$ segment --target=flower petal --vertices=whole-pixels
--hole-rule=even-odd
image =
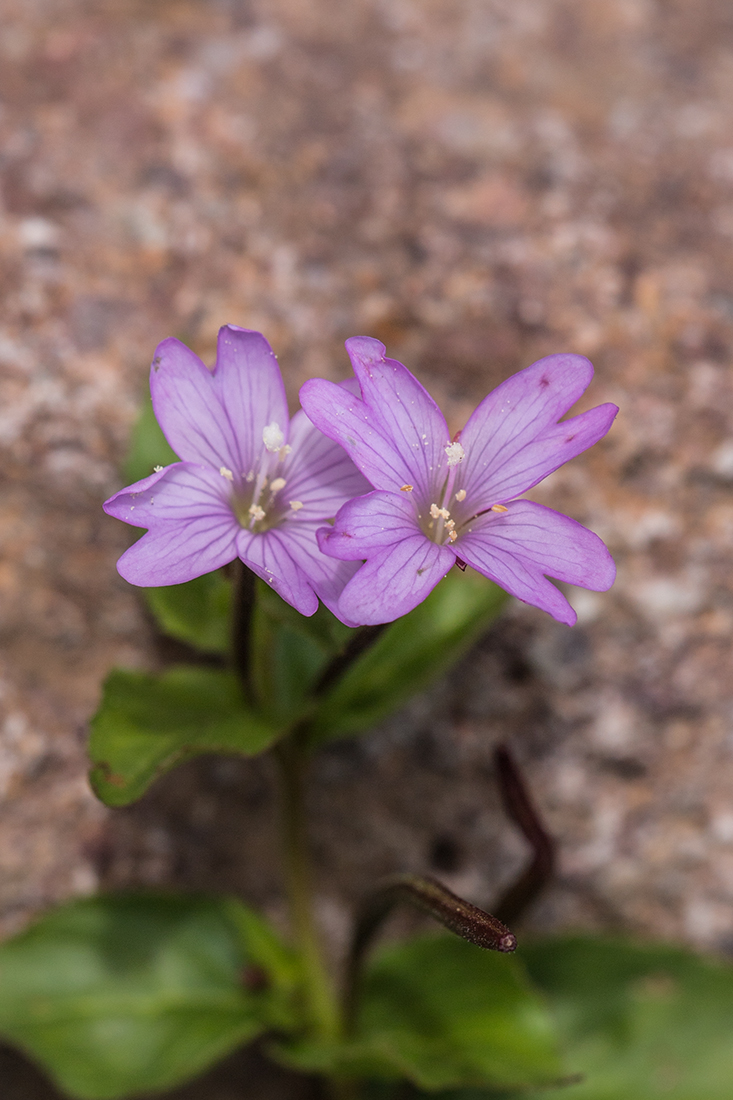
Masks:
[[[283,528],[273,528],[263,533],[254,533],[240,528],[237,537],[237,552],[244,563],[298,611],[307,616],[314,614],[318,606],[318,598],[306,575],[296,562],[290,551],[294,545]]]
[[[283,537],[287,537],[288,552],[307,578],[320,600],[339,618],[348,626],[358,626],[358,622],[347,620],[341,614],[338,608],[338,601],[346,584],[360,567],[361,561],[340,561],[321,552],[316,535],[321,521],[304,522],[300,518],[303,513],[299,512],[292,520],[287,520],[281,526]]]
[[[602,405],[561,424],[556,423],[585,391],[593,375],[593,365],[583,356],[567,354],[546,357],[508,379],[484,399],[469,419],[460,438],[466,454],[460,474],[460,485],[468,490],[471,499],[489,504],[509,500],[533,486],[562,464],[591,446],[607,432],[618,410],[613,404]]]
[[[448,430],[444,417],[429,394],[403,365],[384,356],[385,348],[381,342],[367,337],[357,337],[347,340],[346,345],[364,400],[340,387],[321,379],[311,380],[301,388],[300,397],[303,408],[313,423],[328,437],[339,442],[375,488],[394,492],[404,484],[412,484],[421,500],[434,498],[438,481],[446,470],[445,448],[449,441]]]
[[[407,481],[428,492],[437,490],[437,480],[446,473],[445,448],[450,442],[446,420],[432,397],[405,366],[396,360],[385,358],[385,347],[380,341],[367,337],[354,337],[347,340],[345,345],[362,392],[363,401],[378,415],[386,435],[406,461],[409,475]]]
[[[486,514],[471,522],[471,530],[460,535],[454,550],[464,561],[521,600],[545,610],[560,622],[573,625],[578,617],[564,596],[546,577],[551,576],[559,580],[597,591],[606,591],[615,580],[615,565],[607,548],[598,536],[573,520],[544,506],[530,501],[519,500],[509,503],[507,512]]]
[[[321,528],[318,534],[319,545],[325,554],[347,561],[361,560],[414,536],[429,542],[419,525],[414,502],[410,498],[411,494],[391,493],[383,491],[376,491],[347,502],[339,511],[333,527]]]
[[[408,481],[411,475],[408,463],[385,434],[383,425],[377,414],[358,397],[341,386],[323,379],[312,379],[305,383],[300,392],[301,405],[310,420],[326,436],[339,443],[374,488],[395,490]]]
[[[107,513],[136,526],[149,528],[148,532],[122,555],[117,566],[121,576],[135,585],[154,587],[183,583],[228,563],[236,557],[235,540],[239,527],[228,503],[225,489],[218,484],[224,481],[210,469],[187,463],[177,463],[114,495],[104,506]]]
[[[228,517],[229,521],[236,524],[229,501],[229,483],[225,478],[208,467],[186,462],[175,463],[120,491],[107,500],[104,505],[105,512],[134,526],[150,528],[162,523],[178,523],[202,516],[217,521]]]
[[[222,406],[212,374],[198,357],[178,339],[168,338],[158,345],[152,363],[150,375],[150,388],[155,415],[171,447],[182,460],[210,466],[217,470],[222,466],[238,471],[239,448],[235,431]]]
[[[267,340],[260,333],[226,324],[219,330],[216,363],[213,374],[214,386],[237,449],[236,471],[244,476],[255,467],[263,449],[263,428],[275,422],[282,431],[287,443],[289,417],[285,390],[277,360]]]
[[[353,497],[369,492],[371,486],[339,444],[330,439],[314,426],[301,409],[291,420],[289,440],[292,450],[283,463],[282,476],[286,482],[283,492],[287,500],[297,500],[305,506],[297,514],[297,518],[322,522],[335,516],[340,507]]]
[[[380,551],[363,565],[345,587],[339,603],[339,613],[343,620],[369,625],[391,622],[412,610],[426,598],[455,562],[455,554],[446,547],[430,542],[422,533],[412,535]]]

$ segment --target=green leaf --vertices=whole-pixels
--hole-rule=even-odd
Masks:
[[[724,963],[702,958],[682,949],[663,945],[643,945],[620,939],[564,937],[531,944],[522,951],[531,976],[547,997],[563,1039],[570,1069],[585,1074],[585,1080],[554,1095],[572,1100],[730,1100],[733,1092],[733,967]]]
[[[246,935],[248,913],[237,901],[206,898],[122,895],[80,900],[46,915],[33,927],[0,946],[0,1034],[40,1063],[66,1093],[81,1100],[109,1100],[167,1088],[183,1082],[283,1018],[290,990],[282,988],[276,974],[268,975],[259,991],[248,987],[246,966],[265,966],[264,959],[248,946]]]
[[[232,673],[196,666],[177,666],[157,676],[138,671],[113,670],[105,682],[101,705],[91,722],[90,755],[94,765],[90,777],[93,788],[100,799],[110,806],[124,805],[140,797],[157,777],[183,761],[202,753],[223,752],[256,755],[271,745],[281,731],[250,709],[243,699],[236,677]]]
[[[481,950],[456,937],[424,937],[382,949],[368,969],[357,1036],[353,1042],[336,1045],[297,1044],[277,1050],[280,1057],[289,1064],[311,1071],[332,1071],[336,1076],[408,1080],[418,1087],[432,1091],[465,1086],[512,1089],[557,1081],[562,1073],[552,1024],[542,1001],[529,986],[518,959]]]
[[[151,475],[156,465],[164,466],[180,460],[168,443],[155,417],[151,399],[147,397],[132,431],[128,454],[123,466],[123,474],[132,483]]]
[[[231,635],[232,586],[220,571],[205,574],[187,583],[143,590],[149,607],[155,617],[162,632],[173,638],[186,643],[204,652],[225,654],[229,652]]]
[[[472,645],[500,612],[507,598],[504,591],[471,569],[463,573],[456,569],[451,571],[424,602],[407,615],[391,624],[378,639],[347,671],[324,697],[311,721],[312,741],[317,744],[373,726],[455,663]]]

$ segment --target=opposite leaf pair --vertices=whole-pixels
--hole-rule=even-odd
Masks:
[[[403,365],[385,357],[382,343],[362,336],[346,341],[358,385],[312,380],[300,391],[304,409],[289,420],[282,378],[273,352],[262,335],[229,325],[220,329],[216,365],[211,371],[181,342],[170,338],[158,346],[151,370],[151,393],[158,422],[180,460],[114,495],[104,506],[108,513],[149,532],[120,558],[119,572],[139,586],[178,585],[239,558],[303,615],[313,615],[320,599],[348,626],[391,622],[419,604],[454,564],[468,564],[522,600],[538,606],[569,625],[576,621],[572,607],[545,575],[599,591],[609,589],[616,571],[602,540],[581,525],[539,504],[515,498],[606,434],[618,409],[609,403],[558,424],[588,386],[594,370],[586,358],[574,355],[551,355],[507,380],[480,404],[457,439],[450,441],[446,422],[431,397]]]

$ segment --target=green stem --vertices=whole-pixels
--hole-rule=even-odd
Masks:
[[[309,1010],[315,1034],[321,1039],[332,1040],[338,1036],[340,1029],[338,1005],[332,983],[326,967],[314,918],[310,861],[306,825],[304,787],[305,757],[294,731],[275,747],[274,754],[278,765],[281,791],[281,828],[284,870],[293,936],[300,954]]]

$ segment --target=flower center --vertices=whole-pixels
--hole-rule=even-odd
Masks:
[[[292,448],[284,443],[284,433],[278,424],[274,422],[264,427],[262,438],[265,450],[260,459],[259,468],[237,474],[222,466],[218,472],[228,481],[232,483],[231,506],[235,516],[242,527],[255,533],[262,533],[279,524],[288,514],[299,511],[303,506],[302,502],[295,500],[287,500],[283,491],[287,485],[286,478],[282,476],[282,468],[286,456],[291,453]]]

